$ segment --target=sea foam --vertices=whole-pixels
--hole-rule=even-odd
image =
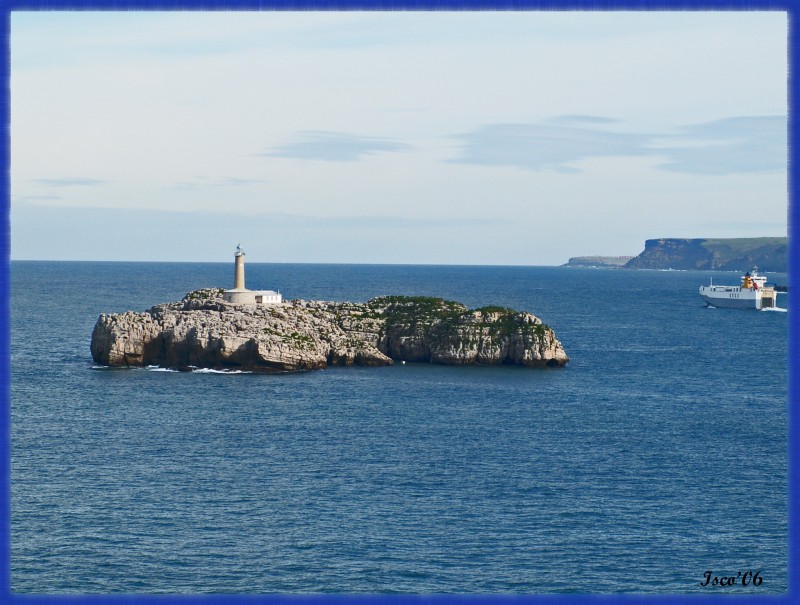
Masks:
[[[192,369],[193,373],[202,373],[225,374],[248,374],[253,373],[249,371],[237,370],[222,370],[206,368],[198,368],[196,369]]]

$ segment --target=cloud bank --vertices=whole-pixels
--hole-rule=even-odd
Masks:
[[[411,146],[391,139],[379,137],[371,137],[345,133],[325,131],[305,131],[297,133],[295,140],[276,149],[259,155],[266,157],[278,157],[330,161],[356,161],[367,155],[382,152],[395,152],[409,150]]]
[[[467,133],[453,136],[460,142],[460,155],[452,162],[488,166],[508,166],[537,171],[581,172],[575,164],[582,160],[604,157],[657,157],[665,160],[656,167],[675,172],[715,175],[785,171],[787,158],[787,126],[785,116],[734,117],[679,128],[677,133],[666,134],[625,132],[615,129],[619,124],[616,120],[597,116],[559,116],[543,123],[525,124],[487,124]]]
[[[77,177],[66,177],[64,178],[53,178],[35,179],[33,182],[39,185],[42,185],[50,187],[62,187],[85,186],[92,187],[107,184],[105,180]]]

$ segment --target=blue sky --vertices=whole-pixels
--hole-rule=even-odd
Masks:
[[[11,214],[13,259],[227,261],[240,241],[252,262],[350,262],[557,265],[578,254],[637,255],[648,237],[739,237],[787,234],[787,20],[785,12],[752,12],[280,13],[13,12],[11,23]]]

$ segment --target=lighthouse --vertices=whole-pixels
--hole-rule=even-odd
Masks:
[[[244,258],[245,254],[239,243],[236,248],[235,259],[234,290],[245,290],[244,263]]]
[[[234,288],[232,289],[223,291],[223,300],[230,303],[240,305],[261,305],[278,304],[282,303],[282,296],[279,292],[271,290],[249,290],[245,288],[244,258],[246,254],[238,244],[234,256],[235,260],[234,277]]]

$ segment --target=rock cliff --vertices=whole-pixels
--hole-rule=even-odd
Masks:
[[[625,264],[625,269],[672,269],[695,270],[725,270],[746,271],[756,266],[761,270],[767,272],[787,272],[788,242],[786,237],[763,237],[757,238],[689,239],[670,238],[645,240],[645,251]]]
[[[436,298],[416,297],[380,297],[365,303],[329,302],[296,300],[277,305],[233,305],[222,300],[220,288],[191,292],[180,302],[157,305],[143,313],[130,312],[100,316],[92,333],[91,354],[96,363],[113,366],[157,366],[182,369],[201,368],[235,368],[265,372],[319,369],[331,365],[388,365],[396,361],[426,362],[455,365],[478,364],[507,364],[531,367],[556,367],[565,365],[569,359],[553,331],[532,314],[496,307],[469,310],[462,304]]]

